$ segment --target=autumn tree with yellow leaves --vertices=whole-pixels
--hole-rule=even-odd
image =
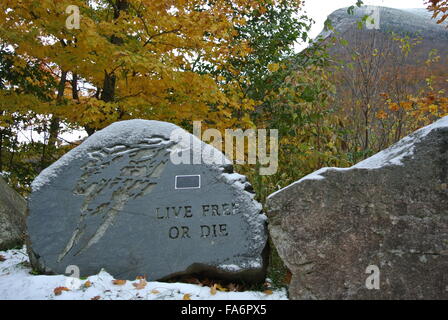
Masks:
[[[446,89],[446,70],[442,58],[436,50],[431,50],[426,60],[423,64],[413,66],[402,72],[400,86],[403,87],[403,83],[409,80],[414,81],[419,78],[424,80],[424,85],[407,92],[399,96],[384,92],[381,95],[383,104],[376,113],[376,117],[383,129],[382,135],[386,141],[387,145],[396,142],[405,136],[420,128],[430,124],[443,117],[448,116],[448,99]],[[448,16],[448,1],[442,0],[432,0],[427,2],[429,11],[433,12],[433,17],[438,24],[442,24]],[[415,45],[412,45],[410,39],[400,39],[402,46],[400,46],[402,55],[408,55]],[[435,74],[437,68],[441,73]]]
[[[248,110],[253,107],[248,101],[242,102],[234,88],[226,88],[229,93],[225,95],[222,87],[210,74],[199,74],[193,71],[196,63],[207,63],[217,68],[223,68],[231,56],[245,56],[251,49],[243,42],[235,46],[236,27],[245,23],[243,15],[264,6],[263,1],[238,0],[232,1],[71,1],[30,1],[3,1],[0,22],[0,39],[14,49],[17,59],[15,66],[25,65],[31,62],[39,63],[54,75],[58,83],[53,101],[39,107],[38,114],[52,114],[51,139],[56,139],[59,122],[65,121],[83,126],[90,133],[118,120],[140,117],[171,121],[177,123],[187,120],[207,118],[216,125],[225,126],[234,121],[230,116],[235,109]],[[79,7],[80,15],[80,29],[68,29],[66,25],[66,8],[73,5]],[[15,111],[6,109],[7,99],[17,99],[13,92],[9,91],[3,94],[4,111]],[[80,90],[79,83],[89,83],[87,90]],[[10,104],[13,109],[17,104]]]
[[[69,127],[82,127],[90,134],[116,121],[134,118],[154,119],[172,122],[188,128],[194,120],[206,120],[205,125],[220,129],[236,127],[246,128],[254,125],[251,117],[259,97],[247,93],[252,89],[248,61],[252,59],[265,71],[271,60],[262,58],[251,41],[250,29],[244,27],[251,21],[267,16],[273,26],[278,18],[272,14],[282,8],[290,15],[300,7],[300,1],[265,0],[216,0],[144,0],[128,1],[122,0],[96,1],[66,0],[24,1],[4,0],[0,14],[0,37],[4,76],[0,90],[0,121],[3,139],[9,134],[14,140],[13,130],[31,123],[47,136],[39,156],[40,170],[54,161],[65,150],[59,150],[61,129]],[[67,21],[71,13],[67,8],[79,8],[79,28],[68,28]],[[296,31],[284,39],[275,39],[278,48],[291,46],[301,34]],[[19,145],[15,144],[12,149],[18,149]],[[40,90],[29,90],[34,87]]]
[[[446,0],[426,0],[425,2],[428,6],[428,10],[432,12],[433,14],[433,18],[437,19],[437,23],[442,24],[448,17],[448,1]]]

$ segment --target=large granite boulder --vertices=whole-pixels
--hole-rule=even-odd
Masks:
[[[131,120],[116,123],[96,133],[40,174],[32,184],[27,224],[29,237],[29,252],[33,266],[46,273],[64,273],[69,265],[77,265],[82,276],[95,274],[103,268],[117,278],[134,280],[136,276],[146,276],[152,280],[192,274],[246,281],[262,281],[265,276],[265,250],[267,241],[266,217],[261,211],[262,207],[254,198],[250,185],[244,176],[232,172],[232,166],[222,153],[175,125],[159,121]]]
[[[289,290],[291,299],[448,299],[448,116],[416,132],[389,148],[350,168],[324,168],[271,195],[267,202],[270,234],[281,257],[293,275]]]
[[[0,177],[0,250],[7,250],[24,244],[26,206],[26,202],[24,198],[14,190]]]

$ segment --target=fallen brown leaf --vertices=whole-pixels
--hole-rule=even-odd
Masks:
[[[268,289],[269,290],[266,290],[263,292],[267,295],[269,295],[273,294],[273,291]]]
[[[6,260],[6,258],[2,255],[0,255],[0,262],[2,262]]]
[[[214,284],[212,288],[211,286],[210,293],[212,295],[216,295],[217,289],[217,284]]]
[[[161,292],[155,289],[154,289],[150,291],[152,292],[150,293],[154,294],[158,294]]]
[[[126,280],[114,280],[111,282],[115,285],[122,285],[126,284]]]
[[[183,299],[184,300],[191,300],[191,294],[184,294]]]
[[[146,287],[147,283],[148,282],[144,279],[140,279],[138,283],[133,283],[133,285],[137,290],[144,289]]]
[[[102,298],[99,296],[94,296],[96,297],[93,297],[89,300],[99,300]]]
[[[63,291],[69,291],[71,290],[66,287],[61,287],[63,286],[59,287],[58,287],[54,289],[54,294],[58,296],[59,295],[61,295]]]
[[[84,283],[84,287],[87,288],[91,287],[92,285],[93,284],[89,281],[87,281]]]
[[[218,291],[225,292],[229,291],[229,289],[224,287],[219,284],[216,284],[216,287]]]

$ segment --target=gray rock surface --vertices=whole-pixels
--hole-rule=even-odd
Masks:
[[[31,261],[34,267],[47,273],[64,273],[68,265],[78,265],[82,276],[95,274],[103,268],[117,278],[129,280],[141,275],[153,280],[195,273],[235,280],[262,281],[265,275],[265,263],[263,255],[267,240],[266,217],[261,212],[261,205],[255,201],[245,177],[232,172],[230,162],[219,152],[173,124],[157,121],[131,120],[116,123],[96,133],[44,171],[32,184],[33,191],[29,201],[29,216],[27,221]],[[196,150],[203,150],[203,160],[197,164],[174,164],[171,154],[183,155]],[[173,138],[172,132],[179,129],[183,138]]]
[[[271,195],[267,202],[270,234],[281,257],[293,274],[289,290],[291,299],[448,299],[448,116],[416,132],[389,148],[348,169],[324,168]],[[374,283],[372,276],[378,275],[367,269],[374,265],[379,269],[379,290],[370,285]]]
[[[350,15],[347,10],[349,8],[342,8],[335,11],[328,16],[334,28],[333,30],[323,30],[319,36],[326,38],[337,33],[343,34],[353,28],[358,29],[358,22],[362,21],[363,17],[371,14],[372,8],[376,7],[379,11],[380,18],[379,23],[380,31],[387,33],[393,32],[402,36],[409,36],[413,38],[421,37],[427,40],[445,41],[448,40],[448,33],[444,25],[437,24],[437,19],[432,19],[432,14],[424,8],[412,9],[401,9],[376,6],[362,6],[364,7],[354,9],[354,14]]]
[[[22,245],[24,242],[25,224],[26,206],[26,202],[24,198],[14,190],[0,177],[0,250],[7,250]]]

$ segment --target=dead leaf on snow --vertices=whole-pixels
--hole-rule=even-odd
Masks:
[[[211,286],[210,293],[212,295],[216,295],[217,289],[217,284],[214,284],[212,288]]]
[[[146,287],[147,283],[148,282],[144,279],[140,279],[138,283],[133,283],[133,285],[137,290],[144,289]]]
[[[54,294],[58,296],[62,294],[63,291],[69,291],[71,290],[66,287],[61,287],[63,286],[59,287],[58,287],[54,289]]]
[[[111,282],[115,285],[122,285],[126,284],[126,280],[114,280]]]
[[[216,284],[216,287],[218,291],[225,292],[229,291],[229,289],[224,287],[219,284]]]
[[[191,300],[191,294],[184,294],[183,299],[184,300]]]

